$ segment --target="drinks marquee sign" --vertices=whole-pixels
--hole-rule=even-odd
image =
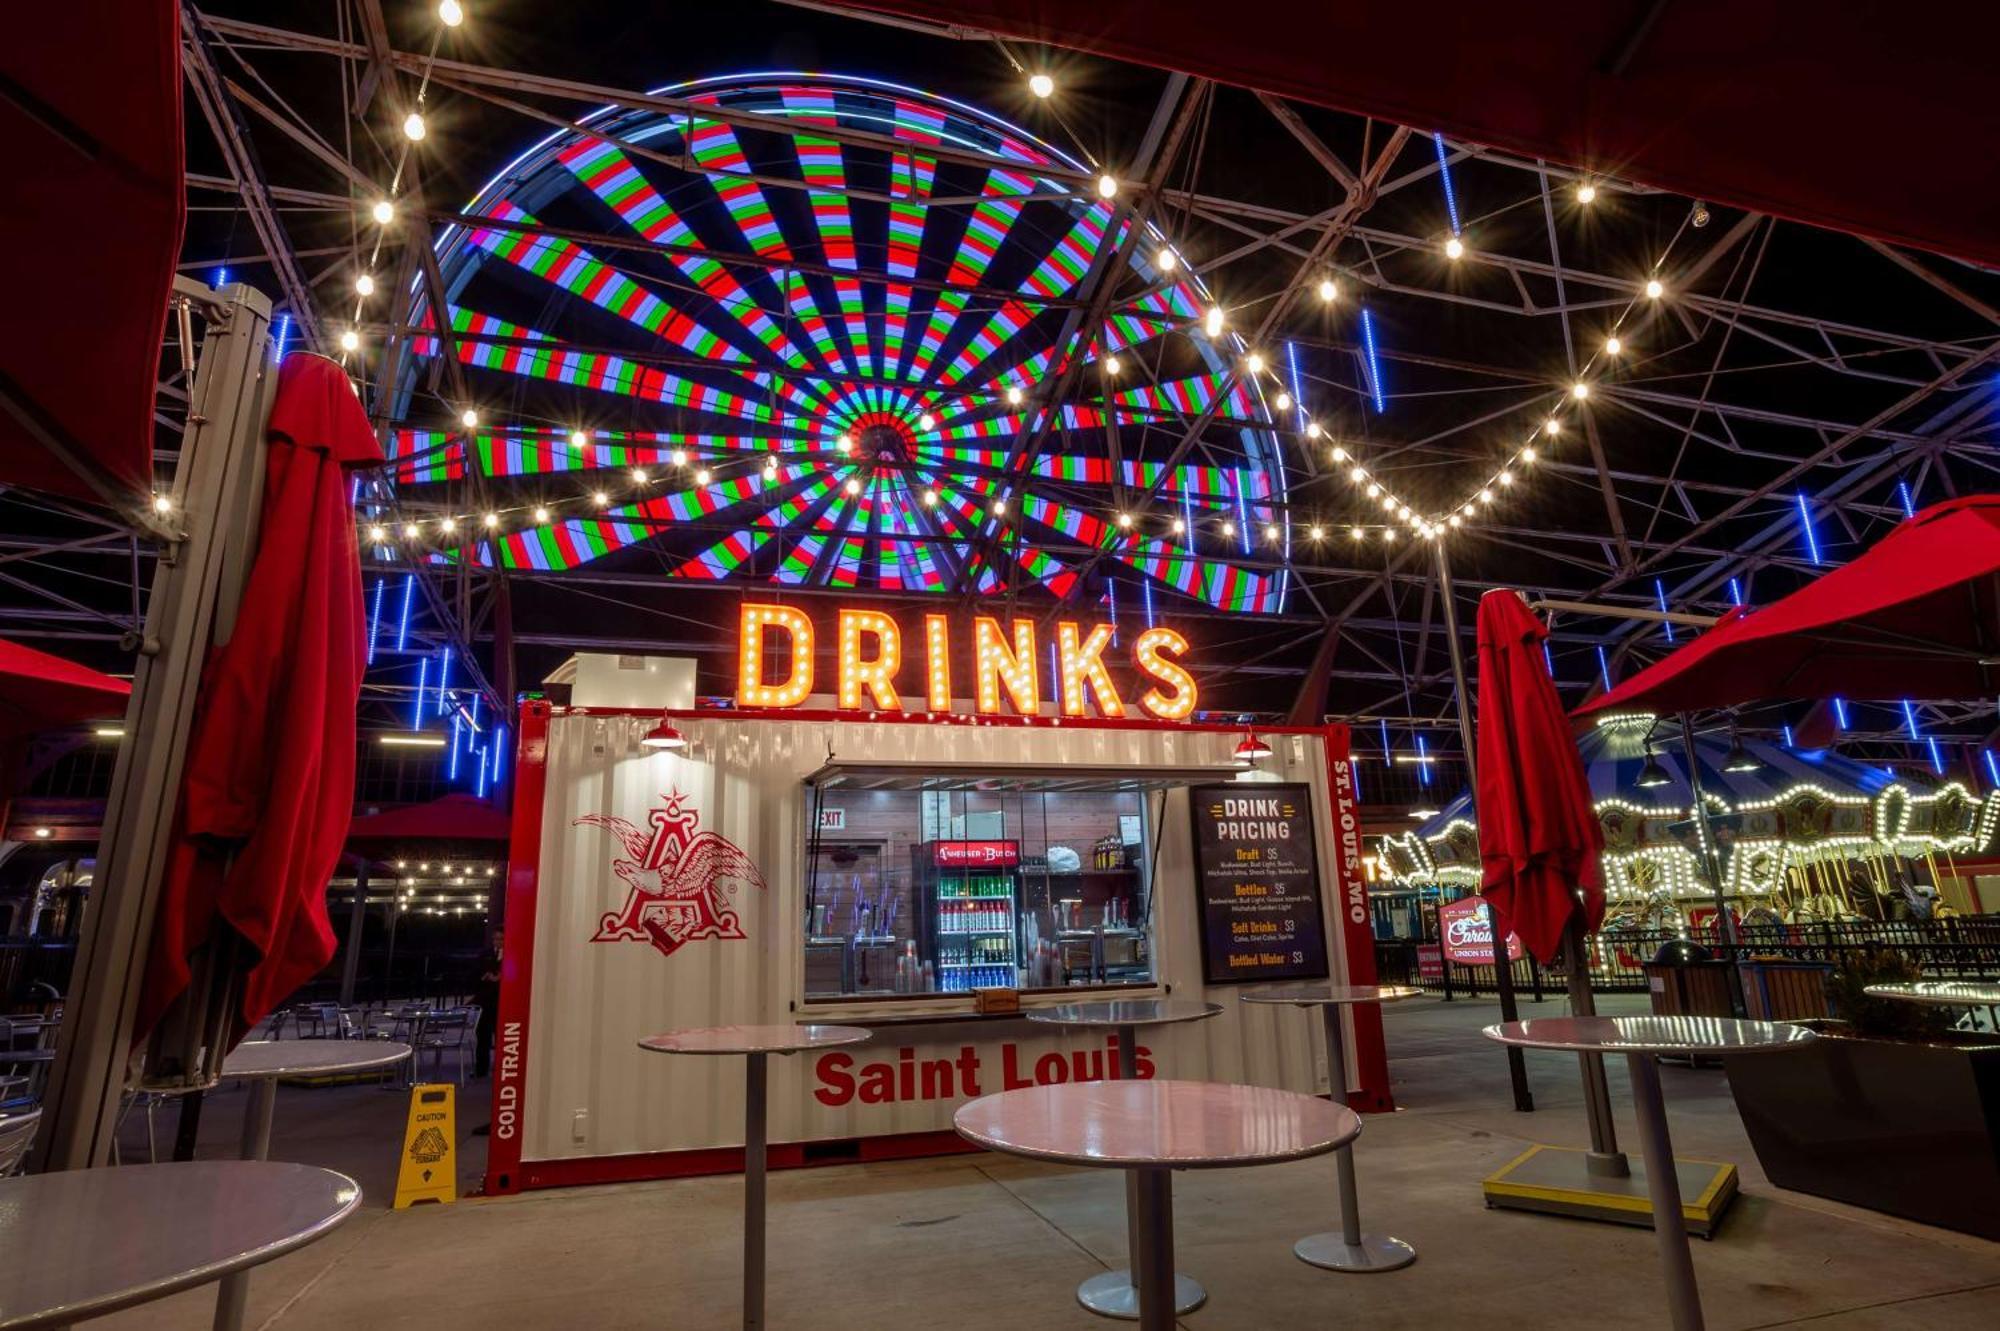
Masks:
[[[909,642],[898,620],[883,611],[842,608],[836,617],[837,707],[854,710],[951,712],[953,695],[953,633],[949,615],[924,614],[920,638]],[[789,605],[745,603],[740,610],[736,701],[743,707],[782,709],[802,706],[815,689],[815,625],[802,609]],[[1044,663],[1034,620],[1015,617],[1005,629],[996,617],[980,615],[972,621],[973,698],[978,715],[1043,715],[1041,670]],[[1124,717],[1129,711],[1104,662],[1114,634],[1110,624],[1059,620],[1046,662],[1057,673],[1057,711],[1063,717]],[[1199,694],[1194,679],[1181,663],[1190,649],[1186,638],[1171,628],[1156,625],[1131,638],[1131,663],[1144,688],[1130,704],[1159,720],[1183,720],[1195,710]],[[906,659],[922,654],[922,670],[905,670]],[[786,664],[774,670],[774,660],[782,650]]]

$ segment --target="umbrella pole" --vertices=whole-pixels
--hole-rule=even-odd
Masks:
[[[1721,870],[1716,855],[1716,845],[1708,811],[1702,791],[1693,728],[1688,714],[1683,711],[1678,718],[1693,810],[1692,814],[1699,830],[1701,864],[1711,888],[1718,914],[1718,930],[1722,941],[1727,945],[1732,1008],[1740,1017],[1746,1011],[1738,955],[1738,934],[1724,894]]]
[[[1476,740],[1450,573],[1443,541],[1433,541],[1449,658],[1452,671],[1465,766],[1476,822],[1477,812]],[[1506,928],[1489,906],[1489,917],[1493,919],[1493,955],[1496,987],[1502,1018],[1506,1023],[1519,1020],[1512,975],[1505,945]],[[1514,1105],[1519,1112],[1533,1112],[1534,1104],[1526,1076],[1524,1059],[1520,1047],[1511,1044],[1505,1047]]]
[[[1618,1146],[1602,1055],[1579,1054],[1583,1089],[1591,1142],[1585,1165],[1589,1173],[1602,1177],[1629,1177],[1629,1162]],[[1572,1016],[1593,1016],[1595,1011],[1581,914],[1573,912],[1563,931],[1561,944]]]

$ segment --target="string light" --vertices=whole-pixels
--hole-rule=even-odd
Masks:
[[[1323,539],[1325,534],[1323,528],[1318,525],[1314,525],[1309,528],[1308,533],[1310,539],[1314,541],[1318,541]]]
[[[1644,292],[1647,298],[1655,300],[1660,299],[1664,294],[1664,286],[1658,278],[1648,279],[1645,285]]]
[[[697,469],[694,475],[694,481],[697,486],[706,486],[710,484],[712,479],[712,474],[707,468]]]
[[[1577,186],[1576,197],[1579,203],[1587,205],[1593,203],[1597,196],[1597,189],[1595,185],[1586,179]]]
[[[1456,261],[1463,257],[1465,250],[1464,244],[1458,236],[1454,235],[1445,242],[1444,253],[1448,259]]]
[[[374,222],[379,225],[386,226],[393,222],[395,215],[394,203],[385,198],[377,201],[371,208],[371,216]]]
[[[494,512],[489,512],[484,515],[483,522],[484,526],[489,530],[497,528],[500,523],[500,518],[498,514]]]
[[[350,328],[342,332],[339,339],[339,345],[343,351],[352,352],[357,351],[361,343],[358,333]]]
[[[438,17],[445,26],[455,28],[463,23],[465,16],[460,0],[441,0],[438,10]]]
[[[1293,405],[1293,399],[1288,391],[1280,390],[1274,400],[1274,407],[1280,411],[1289,411]],[[1308,431],[1309,437],[1315,437],[1314,432]]]
[[[1317,439],[1323,433],[1323,429],[1317,421],[1308,420],[1304,432],[1308,438]],[[1345,455],[1343,450],[1336,449],[1336,461],[1343,459]]]
[[[1039,72],[1032,75],[1029,80],[1029,89],[1034,96],[1040,99],[1046,99],[1052,96],[1055,89],[1055,84],[1053,78],[1045,72]]]
[[[1114,198],[1118,191],[1118,183],[1112,176],[1107,173],[1099,176],[1096,182],[1096,189],[1100,198],[1108,200]]]
[[[546,525],[550,519],[549,510],[543,506],[537,506],[533,512],[533,520],[538,525]]]
[[[1522,463],[1533,463],[1538,457],[1537,451],[1531,446],[1526,446],[1521,451],[1520,456]]]
[[[1220,530],[1222,535],[1227,538],[1233,538],[1236,533],[1236,529],[1235,524],[1232,520],[1224,519],[1221,524]]]
[[[1332,278],[1324,278],[1318,283],[1317,292],[1320,299],[1323,303],[1332,303],[1338,298],[1338,286]]]
[[[385,542],[387,535],[386,529],[378,524],[368,527],[368,537],[371,543],[379,544]]]
[[[927,488],[924,492],[922,498],[924,504],[928,507],[935,507],[939,501],[939,496],[935,490]]]
[[[467,406],[461,413],[460,418],[462,426],[469,430],[477,427],[480,419],[477,410]]]
[[[1177,255],[1171,248],[1161,247],[1156,256],[1155,265],[1162,274],[1170,274],[1175,271],[1178,263]]]
[[[1005,395],[1009,405],[1020,405],[1024,397],[1023,390],[1018,386],[1008,386]]]
[[[1261,374],[1265,368],[1264,358],[1258,352],[1250,352],[1246,358],[1245,365],[1247,372],[1252,375]]]
[[[455,520],[449,517],[446,517],[440,520],[439,525],[440,531],[447,535],[452,534],[456,529],[457,525]]]
[[[1172,534],[1178,536],[1184,534],[1185,530],[1185,523],[1181,518],[1177,517],[1170,522],[1170,530]]]
[[[634,468],[631,473],[631,477],[634,483],[643,486],[648,482],[649,478],[648,474],[643,468]]]
[[[671,464],[676,467],[685,466],[688,460],[688,455],[685,449],[675,448],[669,454]]]
[[[936,424],[936,418],[931,414],[926,412],[919,415],[918,424],[920,429],[927,432],[933,429]]]
[[[1623,340],[1615,334],[1607,338],[1603,348],[1607,355],[1615,357],[1621,354],[1623,349]]]
[[[1559,418],[1552,416],[1546,420],[1543,429],[1545,434],[1553,438],[1561,434],[1562,424]]]
[[[1006,512],[1006,502],[1004,498],[995,498],[990,505],[990,512],[995,516],[1003,516]]]
[[[845,493],[850,496],[854,496],[859,494],[861,490],[861,484],[859,480],[854,478],[849,478],[845,483],[844,487]]]
[[[580,450],[586,447],[589,437],[587,433],[579,428],[570,432],[569,441],[573,449]]]
[[[355,290],[359,296],[365,298],[373,294],[375,287],[374,279],[369,273],[364,272],[355,277]]]
[[[1121,360],[1115,355],[1111,355],[1103,363],[1105,372],[1112,377],[1117,377],[1121,372]]]
[[[1125,512],[1121,512],[1116,515],[1116,523],[1119,528],[1129,530],[1133,524],[1132,514]]]
[[[403,533],[406,539],[415,540],[421,536],[421,530],[418,524],[413,522],[404,524]]]
[[[423,140],[426,134],[426,125],[423,117],[419,112],[413,111],[404,119],[402,126],[403,132],[408,140],[415,142]]]
[[[602,508],[608,506],[610,500],[609,496],[605,491],[595,491],[592,497],[594,502],[597,507]]]
[[[1204,331],[1211,339],[1220,337],[1224,329],[1225,323],[1225,313],[1219,305],[1211,305],[1204,316]]]
[[[1590,396],[1590,387],[1588,383],[1579,380],[1571,389],[1571,396],[1578,401],[1584,401]]]

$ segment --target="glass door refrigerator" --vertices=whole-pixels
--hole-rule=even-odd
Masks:
[[[979,988],[1020,988],[1020,843],[1012,840],[933,840],[914,846],[919,942],[923,955],[935,964],[937,990],[961,992]]]

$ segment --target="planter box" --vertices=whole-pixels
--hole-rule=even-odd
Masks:
[[[1725,1056],[1733,1096],[1760,1164],[1772,1182],[1780,1186],[2000,1241],[2000,1041],[1981,1035],[1918,1044],[1848,1036],[1839,1023],[1809,1021],[1823,1038],[1789,1051]]]

